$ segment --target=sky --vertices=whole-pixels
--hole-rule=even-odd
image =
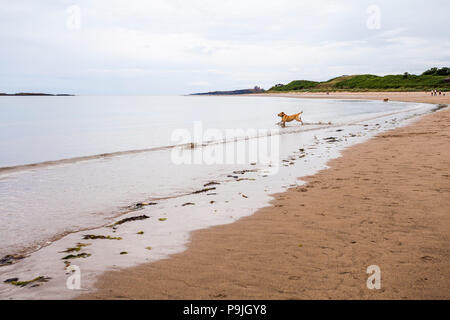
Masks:
[[[431,67],[450,67],[450,29],[448,25],[449,0],[409,1],[321,0],[310,1],[290,0],[265,1],[257,0],[82,0],[78,1],[50,0],[0,0],[0,92],[33,92],[70,93],[84,95],[164,95],[248,88],[257,85],[267,89],[276,84],[301,79],[321,81],[345,74],[361,74],[370,73],[380,75],[405,72],[419,74]]]

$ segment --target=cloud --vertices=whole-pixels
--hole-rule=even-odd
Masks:
[[[449,65],[450,32],[447,27],[445,14],[450,8],[447,0],[424,4],[420,1],[412,0],[406,5],[390,1],[377,1],[381,19],[380,29],[372,30],[367,28],[367,8],[373,2],[352,0],[338,3],[330,0],[308,2],[291,0],[272,1],[240,0],[225,0],[221,1],[201,0],[184,1],[178,0],[127,1],[123,0],[25,1],[0,4],[0,39],[2,46],[0,53],[0,91],[67,91],[82,94],[176,94],[189,92],[194,88],[204,87],[212,90],[231,89],[261,85],[267,87],[275,83],[299,79],[324,80],[341,74],[362,73],[418,72],[435,65]],[[80,7],[79,28],[69,28],[67,22],[71,15],[66,9],[74,4]]]

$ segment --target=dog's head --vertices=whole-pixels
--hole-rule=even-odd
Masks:
[[[277,115],[280,117],[282,117],[286,115],[284,114],[286,113],[282,112]]]

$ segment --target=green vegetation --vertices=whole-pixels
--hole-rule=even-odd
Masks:
[[[124,223],[132,221],[148,219],[149,217],[145,215],[140,215],[142,216],[138,216],[126,218],[119,221],[107,227],[112,227],[123,224]]]
[[[272,87],[268,92],[308,91],[313,92],[336,91],[427,91],[431,90],[450,91],[450,68],[433,68],[426,71],[421,75],[413,75],[406,72],[400,75],[394,75],[378,76],[369,74],[361,75],[347,75],[338,77],[322,82],[318,82],[303,80],[296,80],[285,85],[279,84]]]
[[[76,247],[66,249],[66,250],[62,252],[66,253],[77,252],[81,250],[82,248],[91,245],[88,243],[77,243]]]
[[[278,84],[273,87],[268,91],[293,91],[306,89],[310,89],[316,87],[319,83],[319,82],[304,80],[295,80],[286,85]]]
[[[422,75],[435,75],[446,76],[450,76],[450,68],[446,67],[439,69],[435,67],[424,72]]]
[[[90,256],[91,256],[91,254],[85,253],[81,253],[76,255],[71,254],[66,256],[61,259],[64,260],[80,258],[86,258]]]
[[[15,286],[24,287],[28,285],[29,284],[39,282],[47,282],[52,278],[48,277],[40,276],[31,280],[23,281],[19,281],[19,279],[18,278],[14,278],[10,279],[4,281],[4,283],[8,283]]]

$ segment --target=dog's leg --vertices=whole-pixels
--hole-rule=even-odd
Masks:
[[[295,119],[296,119],[297,122],[301,122],[302,125],[304,125],[304,124],[300,116],[298,114]]]

